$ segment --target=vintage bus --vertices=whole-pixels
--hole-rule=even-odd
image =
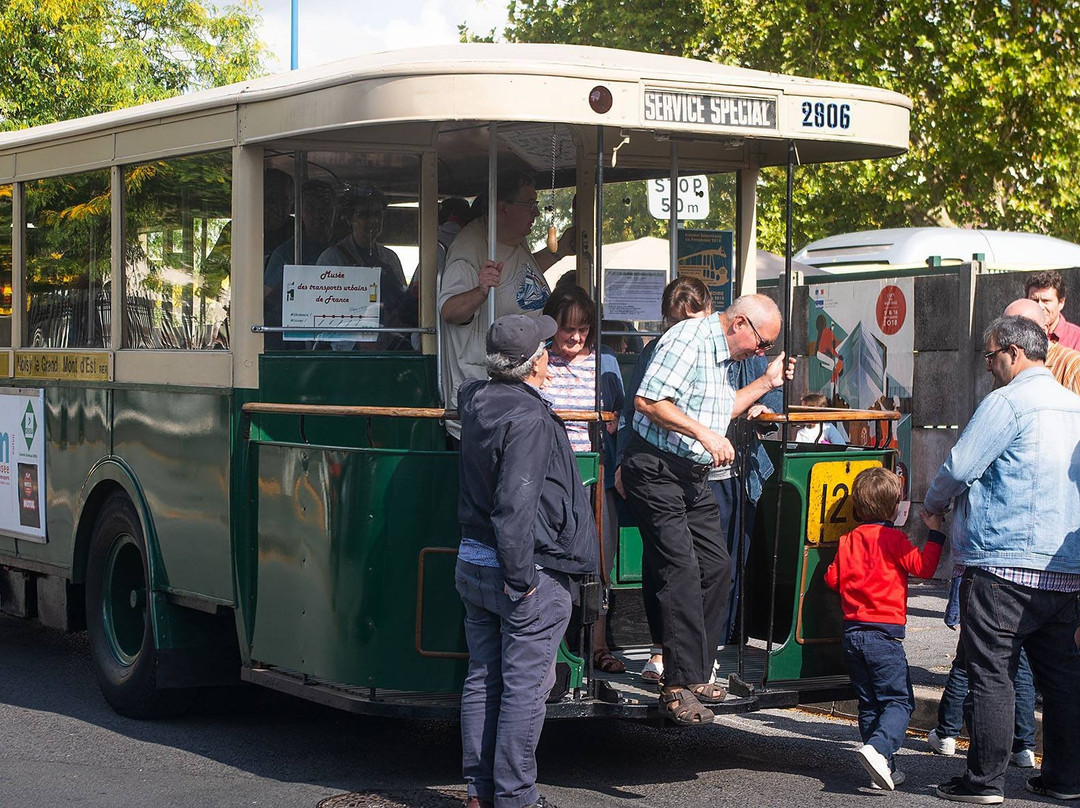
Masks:
[[[476,44],[377,54],[89,117],[0,135],[0,269],[11,300],[0,329],[0,607],[64,630],[87,629],[94,672],[108,703],[124,715],[147,717],[181,711],[196,688],[245,680],[358,712],[453,716],[466,662],[461,607],[452,583],[456,549],[457,456],[445,442],[436,302],[440,200],[491,194],[497,170],[515,168],[535,172],[542,203],[577,196],[576,280],[603,299],[603,244],[635,189],[652,179],[670,182],[671,275],[677,266],[678,187],[683,176],[707,176],[714,203],[695,212],[700,231],[728,233],[731,277],[707,276],[737,293],[755,290],[755,189],[765,167],[889,157],[907,149],[910,101],[890,91],[758,72],[679,58],[573,46]],[[724,665],[736,695],[721,709],[736,710],[826,698],[840,683],[837,604],[821,592],[821,572],[850,518],[845,485],[862,464],[892,462],[887,451],[802,451],[786,459],[779,441],[770,447],[782,467],[767,492],[745,575],[744,640]],[[655,700],[631,674],[600,676],[590,668],[587,632],[581,628],[559,655],[569,690],[550,706],[550,716],[645,716]],[[612,644],[630,661],[648,645],[640,610],[641,541],[625,523],[612,579]],[[385,203],[378,268],[344,257],[357,197]],[[608,290],[605,305],[646,333],[664,280],[628,278]],[[596,452],[579,455],[583,480],[594,484],[600,466]],[[541,216],[540,227],[569,223],[567,206]]]

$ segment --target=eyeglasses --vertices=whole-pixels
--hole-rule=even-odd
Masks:
[[[984,353],[984,360],[988,363],[998,354],[1007,351],[1009,347],[1005,347]]]
[[[757,340],[757,350],[766,351],[772,347],[773,343],[771,341],[763,339],[751,320],[746,315],[742,315],[745,320],[752,330]]]
[[[510,204],[513,204],[523,206],[535,211],[539,212],[538,200],[511,200]]]

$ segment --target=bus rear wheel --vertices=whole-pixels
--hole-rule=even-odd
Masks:
[[[192,690],[161,690],[157,684],[157,654],[150,612],[149,581],[146,544],[141,525],[132,503],[124,494],[114,494],[106,501],[95,522],[88,556],[86,586],[86,616],[92,666],[103,695],[116,712],[132,718],[144,719],[177,714],[191,704]]]

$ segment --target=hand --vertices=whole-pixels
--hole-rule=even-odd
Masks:
[[[607,422],[606,421],[604,425],[609,435],[615,435],[617,431],[618,427],[618,422],[617,418],[612,420]]]
[[[763,404],[753,404],[747,411],[747,419],[752,420],[765,413],[770,413],[772,412],[770,408]]]
[[[570,226],[562,235],[558,241],[558,247],[556,253],[557,256],[562,257],[576,254],[575,250],[577,238],[576,226]]]
[[[922,510],[921,517],[924,523],[929,529],[939,531],[940,533],[943,523],[943,518],[941,514],[932,514],[924,510]]]
[[[626,499],[626,494],[622,480],[621,465],[615,468],[614,481],[614,487],[618,494],[624,499]]]
[[[478,272],[478,287],[486,291],[498,285],[503,267],[503,263],[486,260],[481,266]]]
[[[735,450],[730,441],[724,436],[710,429],[704,429],[702,433],[696,437],[702,444],[712,457],[712,463],[714,467],[729,465],[735,460]]]
[[[794,369],[797,361],[796,357],[792,357],[785,362],[785,353],[781,352],[770,363],[761,378],[767,383],[769,391],[783,386],[785,378],[792,381],[794,374]]]

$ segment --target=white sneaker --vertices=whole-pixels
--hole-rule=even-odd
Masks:
[[[1024,749],[1011,755],[1011,761],[1014,765],[1020,768],[1034,768],[1036,763],[1034,750],[1030,749]]]
[[[891,774],[892,781],[895,786],[899,786],[905,781],[906,777],[905,772],[898,770],[894,770]],[[880,786],[876,782],[872,782],[870,786],[871,789],[882,790]]]
[[[873,781],[881,788],[887,790],[894,790],[895,786],[888,760],[870,744],[865,744],[857,750],[860,761]]]
[[[955,754],[956,750],[956,738],[939,735],[936,729],[930,731],[927,737],[927,742],[932,751],[936,754],[947,756],[951,756]]]

